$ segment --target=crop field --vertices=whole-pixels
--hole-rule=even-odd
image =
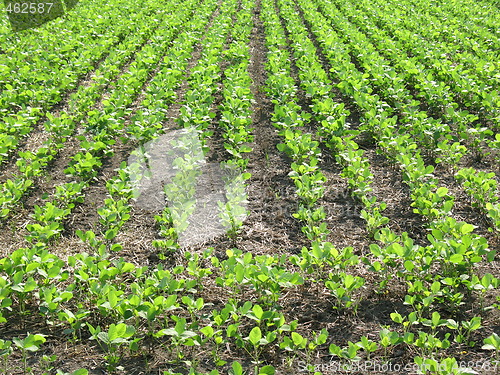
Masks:
[[[6,0],[0,9],[0,374],[127,374],[189,375],[333,374],[500,374],[500,2],[493,0],[123,0],[46,3]],[[58,16],[26,28],[12,22],[15,13],[48,9],[54,4]]]

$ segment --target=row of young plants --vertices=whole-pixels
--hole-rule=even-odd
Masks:
[[[44,304],[49,302],[52,315],[56,315],[63,310],[60,305],[68,302],[72,295],[68,290],[72,290],[71,286],[65,290],[58,290],[55,286],[46,292],[43,286],[49,283],[41,280],[41,284],[37,284],[38,274],[43,275],[50,275],[51,282],[55,282],[62,264],[58,263],[58,268],[52,267],[50,274],[39,268],[35,273],[35,277],[29,277],[34,269],[30,269],[30,273],[20,270],[18,265],[11,267],[15,272],[14,283],[9,282],[9,278],[5,279],[2,306],[9,310],[13,300],[23,301],[26,299],[38,300],[40,304],[40,313],[44,315],[47,314]],[[43,260],[44,264],[50,265],[48,260],[54,258],[61,262],[55,255],[48,254],[45,247],[41,242],[46,242],[49,237],[37,236],[33,237],[39,242],[30,249],[20,249],[19,251],[22,262],[29,261],[40,256],[47,258]],[[52,219],[51,224],[44,226],[51,228],[54,223],[59,224],[59,222],[67,212],[68,206],[63,209],[57,207],[52,203],[47,203],[44,211],[38,206],[35,213],[37,219],[41,220]],[[110,212],[110,207],[115,208],[119,215],[118,217],[122,222],[125,218],[123,214],[123,210],[124,206],[120,200],[114,205],[110,205],[99,210],[101,221],[106,221],[105,225],[115,214],[115,212]],[[68,189],[62,190],[57,187],[56,195],[60,203],[66,204]],[[22,297],[12,295],[10,298],[7,291],[10,290],[19,290]],[[108,239],[113,237],[114,231],[107,230],[105,236]],[[70,311],[67,318],[69,322],[74,322],[75,318]],[[95,242],[91,233],[86,233],[89,242]],[[81,194],[77,198],[73,197],[72,205],[81,198]],[[157,41],[157,46],[162,44],[163,40],[160,37]],[[83,182],[71,184],[80,188]],[[183,24],[184,20],[180,17],[178,25]],[[3,261],[11,262],[11,257],[3,259]],[[83,314],[79,313],[80,318],[84,317],[89,314]],[[189,14],[190,10],[188,7],[184,16]],[[30,267],[38,263],[30,262]],[[4,272],[9,273],[4,267],[1,268]],[[192,10],[195,6],[194,1],[191,5]],[[179,4],[173,4],[173,10]],[[156,51],[148,51],[152,54]],[[26,252],[31,255],[28,258]],[[15,287],[18,283],[21,287]],[[155,61],[150,62],[153,66]],[[157,54],[161,56],[158,49]],[[63,280],[69,276],[65,273],[66,276]],[[66,183],[63,188],[68,186]],[[63,294],[64,298],[59,297]],[[35,284],[39,285],[38,289]],[[33,227],[30,229],[37,229]]]
[[[471,197],[473,199],[472,206],[477,207],[490,219],[494,227],[497,231],[500,230],[500,194],[497,186],[498,182],[495,178],[495,173],[493,172],[488,173],[483,171],[478,171],[473,168],[463,168],[458,171],[455,176],[456,180],[462,182],[465,190]]]
[[[218,201],[219,213],[222,224],[230,238],[235,239],[243,223],[244,219],[248,214],[246,207],[247,200],[245,189],[245,181],[250,178],[251,174],[245,171],[249,161],[245,155],[253,150],[250,144],[254,139],[252,124],[252,106],[255,102],[251,90],[252,80],[249,73],[250,59],[250,36],[254,25],[252,20],[255,0],[244,0],[239,2],[239,10],[235,16],[235,20],[231,33],[231,41],[224,52],[224,56],[228,64],[223,71],[222,92],[223,99],[219,107],[220,116],[219,125],[223,131],[222,135],[225,140],[224,147],[231,156],[229,160],[220,166],[228,172],[224,182],[226,202]]]
[[[395,268],[397,276],[408,282],[408,295],[406,301],[420,312],[427,312],[432,302],[449,304],[456,309],[461,305],[464,296],[458,290],[459,280],[470,280],[472,276],[472,264],[481,261],[485,255],[491,260],[495,253],[488,250],[486,240],[471,233],[474,228],[472,225],[456,221],[448,215],[453,203],[452,197],[447,196],[447,189],[437,187],[437,181],[431,176],[432,167],[426,167],[418,152],[412,151],[418,148],[408,135],[399,135],[395,127],[397,117],[390,117],[389,106],[382,103],[368,92],[358,91],[357,98],[364,96],[364,101],[357,99],[357,104],[365,113],[365,121],[371,128],[381,148],[402,167],[404,182],[411,188],[414,209],[429,219],[429,227],[432,233],[427,237],[432,245],[426,247],[415,245],[406,234],[399,236],[385,228],[376,233],[375,238],[384,244],[384,248],[376,244],[371,245],[372,254],[381,260],[376,262],[367,259],[372,269],[385,275],[390,278]],[[342,81],[336,86],[347,94],[352,94],[352,89],[362,81],[362,75],[350,61],[340,37],[336,36],[326,20],[319,12],[315,11],[310,3],[299,1],[305,17],[311,25],[332,67],[332,73]],[[418,332],[419,340],[410,334],[397,339],[406,339],[407,344],[421,349],[422,355],[435,355],[443,342],[426,334]],[[423,301],[420,293],[426,290],[431,284],[437,289],[432,297]],[[442,276],[429,273],[432,265],[440,265]],[[343,68],[348,71],[350,80],[342,79]],[[427,282],[415,282],[419,279],[428,280]],[[473,291],[473,286],[469,283],[469,291]],[[362,87],[368,87],[366,82]],[[467,277],[460,278],[460,274]],[[387,285],[387,280],[382,285]]]
[[[278,150],[286,153],[292,161],[289,175],[294,182],[299,203],[298,211],[292,215],[305,224],[301,230],[311,242],[327,240],[325,239],[329,232],[324,221],[326,215],[320,201],[324,194],[326,178],[320,169],[321,151],[318,141],[314,140],[312,134],[305,131],[305,125],[310,119],[311,115],[301,109],[298,103],[297,89],[294,79],[291,75],[291,54],[288,50],[287,38],[273,3],[267,1],[262,3],[263,9],[263,19],[266,35],[266,46],[269,51],[266,66],[268,74],[266,91],[274,104],[274,112],[271,119],[278,130],[278,134],[283,137],[283,143],[277,144]],[[318,91],[324,91],[325,83],[319,83]]]
[[[381,49],[382,53],[392,56],[411,54],[413,61],[431,72],[429,79],[443,82],[440,85],[446,84],[447,91],[446,96],[450,98],[454,97],[456,102],[453,106],[455,111],[451,108],[447,108],[441,116],[452,123],[461,123],[460,117],[476,122],[477,117],[481,122],[467,132],[458,132],[459,136],[465,138],[479,138],[477,142],[484,140],[492,146],[490,138],[491,130],[498,126],[498,93],[495,88],[499,86],[494,84],[495,77],[494,73],[495,69],[494,64],[481,68],[481,72],[488,71],[487,77],[480,77],[470,73],[470,68],[466,69],[462,63],[454,62],[450,55],[457,49],[454,44],[448,47],[449,51],[443,52],[444,47],[440,46],[431,49],[426,39],[418,38],[410,31],[404,32],[386,17],[384,26],[391,30],[394,40],[379,34],[380,28],[377,28],[377,33],[371,33],[371,38],[387,38],[392,47]],[[403,71],[412,69],[411,65],[403,66],[399,69]],[[458,111],[458,103],[462,109],[466,108],[466,111]],[[380,24],[380,19],[371,21]],[[369,14],[374,10],[369,8]],[[474,115],[467,112],[474,111]],[[481,65],[478,61],[475,65]]]
[[[451,164],[454,168],[468,149],[459,142],[469,138],[469,144],[478,158],[482,155],[481,141],[492,132],[479,126],[469,127],[478,118],[465,111],[457,112],[458,104],[454,103],[449,88],[442,82],[436,84],[432,73],[414,58],[410,60],[388,38],[376,39],[380,43],[375,46],[355,27],[345,20],[343,14],[338,11],[334,14],[326,13],[328,17],[335,20],[336,29],[345,36],[344,41],[348,42],[354,38],[357,42],[348,44],[352,47],[352,54],[369,75],[368,79],[379,88],[379,93],[393,108],[397,108],[402,118],[407,120],[407,132],[415,136],[430,155],[437,156],[436,161]],[[455,125],[454,132],[449,125],[431,117],[424,111],[419,109],[420,104],[411,94],[407,87],[412,87],[418,92],[417,97],[425,100],[425,105],[430,105],[443,112],[442,116],[445,121]],[[389,50],[393,60],[389,62],[380,55],[379,50]],[[375,27],[370,30],[370,35],[383,34]],[[358,20],[357,24],[362,24],[364,28],[368,22],[362,22],[355,16],[351,16]],[[333,11],[331,7],[327,6],[321,8],[325,12]],[[345,12],[354,11],[350,7],[346,6]],[[418,127],[412,126],[415,121],[420,122]],[[396,67],[390,66],[392,62]]]
[[[155,4],[125,4],[119,2],[115,5],[111,4],[106,5],[110,11],[98,22],[90,23],[90,14],[95,14],[95,6],[81,6],[76,9],[76,19],[70,18],[65,24],[68,29],[51,30],[61,26],[46,26],[32,35],[22,33],[21,43],[12,41],[5,54],[1,55],[4,60],[0,84],[3,88],[0,109],[1,118],[0,123],[0,162],[5,162],[20,143],[34,128],[35,124],[46,116],[46,111],[62,100],[65,93],[77,87],[78,82],[88,73],[93,70],[95,65],[129,34],[133,32],[136,20],[150,16],[155,10]],[[126,14],[133,14],[133,21]],[[110,28],[111,23],[116,27]]]
[[[301,254],[289,257],[288,262],[298,266],[302,279],[323,283],[332,294],[336,301],[335,308],[349,307],[356,304],[352,294],[363,285],[363,279],[346,273],[346,269],[358,262],[358,258],[354,256],[350,247],[339,251],[331,243],[324,241],[328,232],[321,207],[314,206],[322,196],[322,181],[318,165],[320,153],[319,142],[312,139],[312,135],[301,133],[305,123],[310,116],[305,112],[300,113],[300,107],[296,103],[296,88],[292,77],[287,46],[287,40],[273,1],[263,1],[261,13],[265,28],[266,38],[266,45],[269,51],[266,69],[268,71],[267,88],[275,104],[273,120],[286,141],[277,147],[288,153],[298,168],[291,173],[292,177],[300,177],[304,167],[309,167],[309,171],[303,175],[310,177],[312,190],[306,194],[300,194],[302,185],[295,183],[299,187],[297,194],[308,206],[303,205],[301,211],[293,216],[299,218],[302,212],[308,212],[306,218],[310,220],[310,231],[305,232],[311,241],[311,249],[303,248]],[[297,332],[292,332],[284,338],[280,348],[295,354],[286,361],[291,369],[298,361],[303,359],[304,369],[314,372],[314,353],[327,341],[328,332],[324,329],[318,332],[313,332],[310,337],[306,337]],[[323,91],[317,99],[316,106],[329,103],[326,98],[322,101],[319,97],[328,94],[327,82],[323,81],[314,87],[313,84],[320,82],[311,69],[320,67],[314,63],[309,71],[299,64],[299,77],[305,82],[305,90],[310,94]],[[330,352],[343,360],[352,356],[363,346],[360,341],[359,345],[351,343],[346,347],[341,347],[331,344]],[[291,42],[297,42],[305,36],[301,35],[296,39],[291,35]],[[278,1],[278,5],[281,11],[283,3]],[[306,82],[306,76],[311,80]],[[361,340],[368,340],[365,336]],[[301,48],[299,42],[297,49]]]
[[[356,31],[351,32],[346,32],[350,39],[356,39],[355,47],[358,52],[371,50],[370,59],[366,60],[363,56],[360,60],[369,63],[368,68],[370,72],[374,77],[373,81],[385,81],[384,86],[387,90],[391,90],[398,93],[394,96],[399,106],[399,111],[411,112],[417,113],[420,121],[420,126],[411,125],[409,133],[418,135],[433,132],[431,140],[433,145],[439,153],[438,162],[444,162],[451,165],[454,170],[466,148],[458,142],[452,144],[448,144],[449,135],[447,135],[446,127],[441,126],[433,120],[429,122],[426,118],[425,112],[417,112],[418,108],[414,107],[410,97],[408,107],[404,101],[408,94],[404,89],[404,85],[399,84],[399,89],[394,88],[394,77],[401,77],[398,73],[392,71],[392,75],[385,74],[385,80],[383,73],[376,74],[372,72],[377,69],[383,72],[391,72],[387,65],[384,64],[384,60],[379,58],[378,52],[368,44],[363,43],[364,38],[356,38]],[[471,141],[475,148],[475,153],[480,155],[482,151],[480,146],[481,141],[488,132],[491,134],[486,128],[470,129],[465,127],[462,131],[457,131],[461,135],[471,133],[471,130],[477,130],[477,137]],[[441,133],[436,130],[441,128]],[[495,216],[495,210],[491,213]],[[452,109],[449,114],[454,113]],[[345,32],[345,28],[340,29]],[[327,10],[332,11],[329,7]],[[377,68],[377,61],[378,66],[382,68]],[[337,26],[340,23],[336,22]],[[386,97],[390,95],[383,95]]]
[[[269,51],[266,67],[268,74],[266,89],[275,106],[272,116],[273,125],[279,130],[279,135],[283,137],[284,142],[277,145],[279,150],[286,153],[292,159],[290,176],[296,187],[296,193],[299,199],[299,205],[298,210],[293,216],[305,224],[302,228],[302,231],[310,241],[325,240],[328,233],[324,220],[326,215],[323,208],[319,203],[324,194],[326,178],[319,168],[321,153],[318,142],[314,140],[312,134],[304,132],[305,124],[310,120],[310,114],[302,111],[298,104],[297,89],[291,73],[290,53],[286,50],[287,44],[285,33],[281,25],[279,17],[272,3],[262,2],[264,12],[263,19],[266,35],[266,45]]]
[[[172,28],[156,28],[156,34],[135,56],[135,61],[130,64],[127,71],[118,78],[116,86],[109,91],[109,97],[101,102],[103,109],[89,111],[85,120],[85,129],[88,135],[81,135],[80,140],[81,150],[71,157],[71,161],[64,171],[68,177],[76,179],[77,183],[64,184],[56,187],[56,196],[58,190],[62,189],[62,196],[57,196],[57,200],[46,203],[44,207],[35,206],[35,218],[40,224],[27,224],[27,230],[31,233],[30,240],[48,242],[53,236],[58,236],[63,227],[63,220],[71,214],[76,202],[81,203],[83,198],[80,193],[96,179],[104,159],[113,156],[112,146],[116,141],[116,137],[121,135],[127,118],[132,111],[128,108],[138,94],[149,77],[149,72],[153,70],[169,45],[172,38],[177,32],[185,17],[181,16],[177,25],[173,24]],[[182,16],[190,17],[197,2],[193,1],[184,4],[187,12]],[[151,31],[155,30],[155,23],[149,22]],[[69,190],[77,185],[79,191]],[[160,24],[162,18],[157,18],[156,25]],[[50,194],[47,198],[51,199]]]
[[[97,102],[106,86],[119,74],[120,70],[147,38],[155,27],[153,23],[149,24],[138,22],[134,24],[135,30],[117,46],[116,50],[111,52],[96,72],[89,85],[81,86],[78,91],[71,95],[68,105],[69,111],[55,115],[47,114],[48,119],[44,125],[49,138],[35,151],[22,151],[18,153],[19,158],[16,163],[20,173],[2,184],[1,207],[0,217],[5,218],[14,210],[28,191],[34,185],[57,155],[59,150],[63,148],[67,140],[74,135],[79,124],[84,120],[88,113]],[[100,142],[91,142],[91,144],[83,145],[83,148],[103,149],[105,145]],[[70,184],[67,189],[81,191],[81,189]],[[138,20],[147,13],[138,12]],[[81,134],[75,135],[83,139]]]
[[[394,94],[389,102],[392,106],[396,103],[400,106],[399,110],[408,113],[417,112],[417,108],[413,106],[412,98],[402,84],[397,85],[393,81],[405,76],[390,69],[379,56],[378,49],[374,48],[369,44],[364,42],[364,38],[357,38],[356,30],[346,31],[346,27],[340,27],[344,34],[349,36],[348,40],[356,40],[355,47],[357,52],[365,51],[363,55],[367,55],[367,51],[371,51],[368,60],[363,57],[359,58],[360,54],[357,55],[359,60],[371,65],[364,65],[372,75],[375,82],[381,81],[383,86],[388,90],[392,90]],[[459,162],[461,157],[465,152],[466,148],[458,142],[448,145],[448,138],[452,141],[456,141],[456,139],[451,138],[446,133],[446,127],[441,127],[442,133],[432,134],[433,141],[439,156],[436,162],[442,162],[446,165],[451,165],[452,169],[455,169]],[[470,117],[468,113],[461,112],[458,116],[451,107],[458,107],[452,103],[448,102],[448,109],[449,121],[456,124],[460,124],[457,132],[459,136],[458,139],[465,137],[469,134],[477,134],[470,141],[476,155],[482,155],[481,143],[484,139],[486,135],[493,134],[486,128],[467,128],[465,123],[459,119],[461,116]],[[418,114],[423,126],[415,126],[412,124],[409,128],[409,133],[416,135],[440,129],[439,124],[433,121],[429,122],[425,121],[425,113],[421,112]],[[489,215],[495,225],[498,215],[496,207],[490,204],[485,212]],[[404,54],[393,47],[394,51],[399,60]],[[355,13],[352,8],[347,7],[346,11],[350,14]],[[332,16],[332,8],[327,8],[329,16]],[[438,93],[437,97],[443,98],[445,96]],[[407,98],[408,107],[405,102],[405,97]],[[337,19],[336,26],[341,21]],[[378,74],[373,72],[379,70]],[[375,35],[375,30],[371,34]],[[366,25],[367,21],[362,24]],[[376,31],[379,34],[383,33]],[[383,95],[387,97],[390,95]]]
[[[191,71],[188,80],[189,88],[185,95],[184,102],[180,109],[180,114],[176,121],[179,126],[195,137],[187,141],[189,147],[178,155],[178,170],[175,174],[174,181],[165,188],[165,194],[170,203],[160,215],[156,215],[155,219],[160,228],[160,235],[166,239],[155,241],[155,246],[164,250],[175,250],[179,248],[178,238],[189,226],[188,218],[196,208],[196,180],[202,173],[201,166],[204,162],[204,155],[208,151],[207,140],[214,133],[210,128],[212,120],[215,116],[213,105],[221,76],[220,62],[222,58],[222,53],[232,22],[232,16],[236,13],[237,2],[233,1],[218,8],[218,16],[214,17],[211,24],[199,46],[201,50],[201,57]],[[201,155],[198,154],[198,141],[201,147]],[[189,155],[193,150],[196,155]],[[174,186],[180,182],[184,185]],[[184,148],[181,143],[180,147]]]
[[[101,234],[104,238],[96,240],[94,234],[90,231],[80,234],[81,239],[100,253],[122,250],[122,246],[118,243],[112,243],[121,228],[129,218],[131,199],[138,198],[141,179],[151,177],[144,174],[144,170],[139,162],[146,163],[146,147],[164,131],[163,125],[167,118],[167,111],[170,106],[177,98],[176,90],[180,87],[197,39],[201,34],[216,6],[216,1],[203,3],[203,7],[199,9],[188,24],[183,23],[183,30],[174,41],[162,60],[160,68],[146,88],[144,98],[141,103],[141,108],[133,114],[126,129],[127,135],[140,143],[139,148],[132,153],[132,159],[137,161],[130,163],[122,162],[115,176],[108,181],[106,185],[110,198],[105,200],[105,205],[97,211],[101,217]],[[175,248],[175,240],[153,240],[153,246],[158,249]]]
[[[453,56],[456,52],[457,40],[470,40],[470,34],[456,31],[452,42],[448,44],[441,41],[430,43],[431,35],[425,32],[430,28],[412,25],[410,21],[392,20],[386,13],[375,20],[379,27],[387,29],[398,44],[398,48],[405,50],[407,54],[411,55],[413,60],[424,67],[434,73],[429,77],[430,81],[442,82],[449,96],[454,96],[459,106],[472,110],[484,121],[492,121],[492,126],[498,130],[499,101],[498,90],[498,78],[495,74],[495,64],[480,59],[471,66],[466,66],[460,61],[454,61]],[[475,46],[473,55],[478,56],[477,51],[485,52],[485,56],[493,56],[486,46]],[[368,20],[373,19],[372,12],[375,6],[363,4],[363,8],[368,8]],[[398,51],[386,48],[381,50],[392,54]],[[377,8],[377,12],[384,12]],[[481,70],[477,66],[482,66]],[[490,65],[485,66],[486,62]]]
[[[299,69],[299,76],[302,86],[312,102],[311,108],[319,125],[317,133],[318,137],[325,141],[327,147],[333,151],[337,161],[344,167],[342,176],[348,179],[349,187],[353,196],[362,204],[363,208],[360,213],[361,217],[365,220],[369,234],[373,236],[378,228],[388,223],[388,218],[380,213],[386,208],[386,204],[378,202],[376,196],[369,194],[373,191],[370,185],[374,177],[370,170],[370,165],[367,159],[363,157],[364,153],[353,139],[359,132],[350,128],[345,119],[350,114],[344,108],[343,104],[335,103],[330,92],[331,87],[329,78],[318,59],[316,49],[313,43],[309,38],[307,30],[297,14],[298,10],[290,2],[279,2],[282,19],[286,20],[286,25],[293,50],[296,64]]]
[[[238,165],[243,169],[247,167],[248,159],[244,155],[252,151],[252,149],[249,145],[254,139],[251,126],[251,115],[253,100],[253,96],[250,89],[252,81],[248,72],[250,56],[248,47],[250,34],[252,29],[252,13],[247,8],[250,4],[247,2],[242,2],[241,7],[245,12],[237,13],[238,20],[231,33],[232,40],[228,47],[224,52],[224,56],[230,65],[224,70],[223,88],[222,93],[223,97],[223,101],[219,108],[221,114],[219,124],[224,131],[222,135],[226,141],[224,147],[234,160],[238,161]]]
[[[378,228],[388,223],[388,218],[382,216],[381,212],[385,209],[385,204],[378,202],[376,196],[370,196],[371,189],[370,184],[373,178],[369,163],[353,139],[359,132],[350,129],[346,121],[348,114],[343,104],[335,103],[332,98],[330,81],[318,60],[315,47],[308,37],[307,31],[301,22],[296,9],[292,3],[283,1],[278,2],[282,17],[286,22],[288,33],[294,53],[295,63],[299,69],[299,76],[303,88],[312,102],[311,108],[314,114],[314,118],[320,125],[317,132],[317,137],[329,148],[333,151],[338,162],[344,167],[342,176],[347,178],[352,195],[359,200],[364,207],[361,211],[361,216],[366,222],[367,228],[371,236],[375,234]],[[330,243],[313,243],[310,253],[302,251],[303,258],[300,262],[301,266],[307,265],[312,260],[319,280],[324,280],[326,266],[331,266],[335,269],[342,269],[349,265],[354,265],[358,262],[357,257],[352,256],[352,248],[345,248],[340,256]],[[330,274],[325,285],[338,300],[337,308],[352,306],[356,311],[357,303],[353,298],[354,292],[363,286],[364,282],[363,278],[346,274],[343,271],[340,275]],[[336,353],[340,353],[338,347],[332,346]]]

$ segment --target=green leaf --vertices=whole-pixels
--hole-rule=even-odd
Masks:
[[[460,230],[462,234],[466,234],[472,232],[475,228],[475,226],[471,224],[465,223],[461,226]]]
[[[274,375],[275,373],[275,369],[274,367],[270,365],[265,365],[267,366],[263,366],[259,371],[259,375]]]
[[[240,283],[243,281],[245,272],[244,266],[240,264],[237,264],[234,268],[236,281],[239,283]]]
[[[484,346],[483,344],[482,349],[487,350],[500,350],[500,337],[498,334],[494,333],[492,335],[488,337],[483,340]]]
[[[214,333],[214,330],[212,326],[206,326],[202,328],[201,327],[200,332],[203,334],[208,337],[212,337]]]
[[[240,363],[235,361],[232,364],[232,375],[243,375],[243,369]]]
[[[292,332],[291,335],[292,340],[294,344],[294,345],[299,346],[302,342],[304,338],[299,334],[295,332]]]
[[[463,261],[463,255],[461,254],[453,254],[449,259],[450,262],[457,264],[461,264]]]
[[[440,197],[444,197],[448,192],[448,189],[445,187],[441,187],[436,190],[436,194]]]
[[[437,281],[433,282],[431,286],[431,290],[433,293],[437,293],[439,292],[441,288],[441,284]]]
[[[182,318],[178,320],[175,326],[175,330],[178,334],[180,336],[185,331],[186,319],[184,318]]]
[[[261,320],[264,312],[263,313],[263,309],[260,307],[261,306],[257,304],[253,306],[252,310],[254,314],[258,320]]]
[[[480,328],[481,328],[481,317],[476,316],[471,319],[467,326],[469,327],[466,327],[470,330],[476,330]]]
[[[116,237],[117,233],[118,233],[118,229],[114,228],[113,228],[106,231],[105,234],[104,238],[107,240],[111,240]]]
[[[432,323],[434,327],[437,327],[439,325],[440,319],[440,314],[437,312],[433,312],[432,315]]]
[[[126,329],[126,325],[123,323],[121,323],[117,325],[113,324],[111,324],[108,330],[108,336],[111,342],[112,341],[116,339],[116,338],[121,337],[125,334]]]
[[[15,345],[24,350],[33,351],[33,352],[38,350],[40,345],[44,343],[46,340],[44,336],[39,334],[31,335],[33,334],[29,334],[26,338],[22,340],[18,338],[13,338],[13,341]]]
[[[158,337],[166,335],[171,336],[177,336],[179,335],[175,329],[171,328],[166,328],[168,329],[164,329],[158,332],[157,335]]]
[[[108,301],[111,308],[113,308],[117,305],[118,301],[118,299],[117,294],[115,290],[110,290],[110,292],[108,294]]]
[[[415,267],[415,265],[412,261],[408,260],[407,259],[404,263],[404,265],[405,269],[409,272],[412,272]]]
[[[262,338],[262,333],[260,328],[258,327],[254,327],[250,332],[248,338],[251,343],[255,346],[257,346]]]
[[[99,332],[96,337],[101,341],[107,344],[111,343],[110,342],[108,334],[105,332]]]
[[[394,312],[390,314],[391,319],[396,323],[402,324],[404,319],[403,318],[399,313],[396,313]]]

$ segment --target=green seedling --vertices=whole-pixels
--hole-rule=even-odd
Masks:
[[[362,277],[352,275],[342,272],[338,274],[329,274],[329,279],[325,282],[325,286],[329,289],[336,300],[336,304],[334,306],[335,309],[339,309],[345,306],[348,308],[352,306],[354,307],[354,311],[356,312],[359,301],[357,301],[352,298],[354,291],[360,288],[364,285],[365,281]]]
[[[360,340],[362,340],[356,344],[361,348],[366,352],[367,352],[367,359],[370,360],[371,353],[372,353],[378,350],[378,346],[377,343],[369,339],[365,336],[362,336]]]
[[[406,334],[413,325],[419,324],[417,313],[418,312],[412,311],[408,316],[404,317],[400,314],[396,312],[391,313],[390,316],[392,320],[396,323],[401,324],[403,325],[404,333]]]
[[[280,348],[293,353],[293,357],[291,360],[292,362],[295,357],[299,353],[296,351],[301,350],[305,351],[306,356],[306,360],[307,366],[311,367],[311,361],[314,350],[320,345],[324,344],[328,337],[328,332],[325,328],[319,332],[313,332],[313,338],[309,340],[296,332],[291,332],[290,337],[286,336],[283,337],[283,340],[280,344]]]
[[[5,373],[7,373],[7,370],[9,358],[10,354],[13,352],[12,343],[11,341],[0,339],[0,356],[2,359],[2,369],[3,367]]]
[[[451,318],[447,320],[447,328],[458,330],[458,334],[456,335],[455,340],[458,343],[462,343],[472,347],[476,346],[474,341],[469,341],[470,335],[472,332],[481,328],[482,328],[481,321],[481,317],[474,317],[469,321],[463,321],[459,324]]]
[[[33,335],[28,333],[28,334],[24,339],[20,339],[16,337],[13,338],[13,342],[17,348],[21,349],[23,368],[24,373],[31,371],[27,366],[27,352],[35,352],[39,350],[41,345],[46,342],[45,335],[37,334]]]
[[[260,356],[263,350],[263,347],[271,343],[276,339],[277,335],[275,331],[269,332],[264,336],[260,328],[259,327],[255,327],[249,332],[248,336],[243,338],[243,340],[248,342],[250,345],[245,346],[245,350],[249,353],[252,358],[255,365],[254,370],[255,375],[259,375],[258,366],[260,363]]]
[[[332,343],[329,347],[329,352],[334,355],[335,355],[341,359],[346,359],[350,361],[358,361],[361,359],[358,355],[358,351],[361,347],[359,345],[350,341],[348,341],[348,346],[343,348],[340,347]]]
[[[212,351],[212,355],[215,363],[217,366],[223,366],[228,362],[223,360],[220,356],[219,351],[220,347],[224,340],[222,335],[223,331],[220,329],[215,329],[210,325],[204,327],[200,329],[200,333],[201,333],[206,337],[214,342],[215,347]],[[202,343],[206,342],[206,339]]]
[[[387,358],[388,350],[403,341],[403,339],[397,332],[391,331],[387,328],[383,327],[379,333],[379,337],[380,337],[379,343],[384,349],[384,358]]]
[[[118,368],[117,366],[121,358],[120,350],[124,344],[129,344],[130,348],[133,349],[138,340],[130,340],[137,330],[132,326],[127,325],[123,323],[115,324],[111,324],[108,329],[108,331],[102,331],[98,325],[95,329],[90,323],[86,323],[91,334],[90,340],[97,340],[102,350],[107,353],[104,358],[108,361],[108,371],[115,372]]]
[[[488,337],[483,340],[484,346],[483,344],[482,349],[487,350],[494,350],[495,352],[496,357],[496,361],[500,361],[500,337],[498,334],[494,333],[492,335]]]
[[[432,319],[420,319],[420,322],[425,326],[427,326],[431,328],[432,335],[433,334],[435,334],[438,327],[446,326],[448,322],[447,320],[441,318],[440,314],[437,312],[433,312],[431,318]]]
[[[187,322],[185,318],[180,318],[176,316],[170,316],[176,323],[174,328],[162,329],[153,336],[157,337],[167,336],[171,337],[173,349],[175,349],[176,358],[180,360],[184,358],[184,355],[181,350],[181,345],[189,346],[200,345],[201,338],[199,336],[195,331],[191,330],[186,326]]]
[[[432,356],[436,354],[440,350],[446,349],[450,347],[450,342],[448,339],[451,335],[450,333],[446,333],[443,340],[437,338],[434,334],[430,333],[430,334],[420,331],[418,333],[418,337],[415,338],[413,345],[421,349],[422,355],[427,355]]]
[[[41,361],[41,368],[43,369],[44,373],[44,374],[48,374],[49,372],[54,370],[54,366],[53,365],[56,361],[57,360],[57,356],[55,355],[47,356],[49,355],[43,355]]]
[[[414,359],[415,364],[419,365],[420,372],[424,374],[445,375],[477,375],[478,373],[472,369],[468,368],[460,367],[456,359],[454,358],[444,358],[441,362],[433,358],[428,358],[417,356]]]
[[[57,370],[57,371],[56,375],[89,375],[88,370],[84,369],[79,369],[69,373],[67,373],[60,370]]]

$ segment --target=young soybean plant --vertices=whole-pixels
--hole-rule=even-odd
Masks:
[[[231,368],[229,371],[229,375],[251,375],[251,373],[245,372],[244,373],[242,365],[239,362],[235,361],[232,364]],[[274,367],[269,365],[266,365],[260,368],[260,369],[256,367],[254,373],[260,375],[274,375],[275,371]],[[212,373],[208,374],[212,375]]]
[[[248,336],[243,338],[243,340],[247,341],[249,344],[243,348],[250,354],[253,360],[254,366],[254,375],[269,374],[269,372],[262,372],[262,369],[259,370],[259,366],[261,362],[260,356],[266,345],[271,343],[276,340],[277,335],[275,331],[268,332],[264,335],[260,328],[256,326],[250,331]],[[268,367],[266,371],[270,371],[272,369]]]
[[[500,337],[498,334],[494,333],[492,335],[488,337],[483,340],[484,346],[483,344],[482,349],[487,350],[494,350],[496,354],[496,361],[499,362],[500,360]]]
[[[7,340],[7,341],[0,339],[0,356],[2,359],[2,365],[3,369],[7,374],[7,369],[9,356],[12,352],[13,351],[12,346],[12,342]]]
[[[73,372],[69,373],[64,372],[58,369],[56,375],[88,375],[88,370],[84,369],[80,369]]]
[[[110,325],[107,332],[100,329],[102,328],[98,326],[95,328],[87,322],[91,335],[90,340],[97,340],[102,349],[108,353],[104,358],[108,361],[108,371],[113,372],[119,368],[117,366],[121,358],[119,350],[123,344],[129,344],[132,349],[138,340],[129,340],[134,335],[136,331],[134,327],[122,323]]]
[[[21,351],[22,355],[23,370],[25,373],[32,370],[27,367],[27,352],[29,351],[34,352],[39,350],[41,345],[46,341],[45,337],[40,334],[28,334],[26,338],[22,339],[16,337],[12,339],[14,343]]]
[[[247,198],[244,181],[249,179],[252,175],[249,173],[240,173],[240,169],[233,163],[230,161],[221,165],[221,168],[226,171],[228,175],[224,179],[225,188],[226,203],[220,201],[218,202],[219,210],[219,215],[222,225],[226,228],[228,236],[233,239],[235,238],[244,220],[248,214],[246,207]]]

